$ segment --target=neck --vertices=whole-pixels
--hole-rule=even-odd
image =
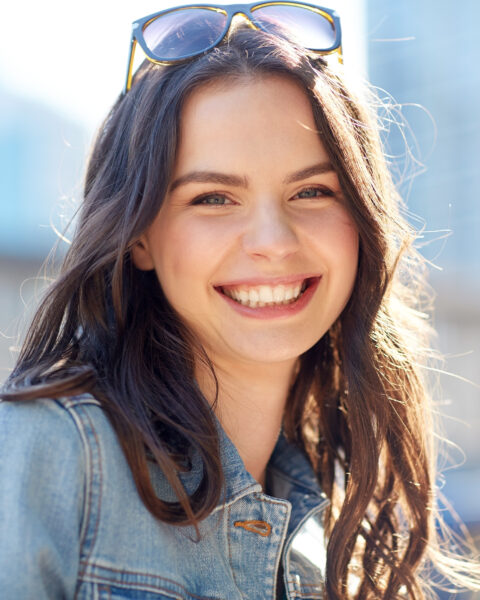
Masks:
[[[256,365],[235,365],[235,369],[225,366],[215,364],[215,372],[218,382],[218,398],[215,407],[216,415],[226,433],[236,447],[249,473],[265,488],[266,467],[272,453],[280,431],[286,402],[293,372],[295,361]],[[197,374],[199,385],[208,401],[214,403],[215,387],[210,373],[202,372]]]

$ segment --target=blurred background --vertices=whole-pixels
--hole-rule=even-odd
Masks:
[[[441,483],[448,499],[473,532],[480,532],[480,201],[480,119],[478,107],[480,100],[480,43],[477,30],[480,17],[480,1],[467,0],[454,4],[441,0],[326,0],[321,3],[339,10],[344,30],[345,67],[353,77],[367,78],[377,89],[378,96],[390,103],[390,111],[383,110],[385,140],[400,189],[407,201],[412,223],[423,232],[418,246],[431,264],[431,282],[437,294],[435,324],[439,333],[437,347],[445,355],[444,374],[438,374],[435,398],[444,433],[452,442],[441,462],[444,472]],[[17,339],[44,283],[36,277],[44,260],[80,202],[83,170],[93,134],[124,84],[131,21],[175,3],[158,0],[83,2],[78,5],[52,0],[3,3],[1,12],[4,25],[0,42],[0,383],[14,364]],[[60,241],[60,254],[68,245]]]

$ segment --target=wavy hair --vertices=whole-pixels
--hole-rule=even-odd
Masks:
[[[428,556],[458,583],[468,579],[452,567],[436,543],[434,468],[435,454],[432,442],[431,409],[421,374],[428,327],[421,312],[424,296],[422,261],[412,248],[414,234],[401,215],[400,204],[383,155],[375,117],[324,61],[310,59],[303,49],[259,31],[237,29],[220,47],[188,63],[165,67],[145,63],[137,73],[131,92],[119,98],[98,133],[87,168],[83,201],[76,232],[57,279],[48,290],[32,322],[18,360],[1,396],[8,401],[89,392],[99,398],[118,436],[144,505],[160,520],[181,525],[196,524],[210,513],[221,498],[223,477],[213,411],[194,380],[194,361],[209,359],[165,299],[154,271],[138,271],[132,263],[131,248],[157,215],[169,184],[176,154],[182,105],[192,91],[216,79],[285,76],[297,82],[310,100],[318,131],[341,183],[347,206],[356,224],[360,240],[358,272],[353,293],[343,313],[324,336],[300,358],[287,403],[284,425],[288,438],[307,453],[331,505],[325,519],[328,540],[325,590],[328,599],[424,597],[428,583],[420,568]],[[203,479],[197,490],[189,497],[177,479],[191,450],[198,452],[204,464]],[[149,478],[148,461],[157,461],[178,496],[178,503],[164,503],[156,496]]]

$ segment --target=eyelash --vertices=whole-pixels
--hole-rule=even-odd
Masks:
[[[226,204],[203,202],[206,200],[213,198],[220,198],[224,200],[228,200],[228,198],[225,194],[221,193],[217,193],[213,192],[214,193],[208,193],[195,198],[192,202],[192,205],[196,205],[213,206],[225,206]]]
[[[308,199],[320,197],[335,197],[335,192],[328,187],[320,186],[311,186],[303,189],[296,193],[291,199]],[[193,205],[214,206],[224,206],[229,205],[227,202],[220,203],[216,202],[210,203],[205,201],[214,198],[221,199],[225,201],[230,200],[226,194],[213,192],[194,198],[191,204]],[[319,196],[307,196],[303,198],[298,197],[305,192],[319,192]],[[232,205],[234,203],[230,201]]]
[[[324,186],[310,186],[312,187],[307,187],[301,190],[294,195],[293,198],[297,198],[301,194],[307,192],[320,192],[320,196],[327,197],[335,197],[335,192],[329,188]],[[306,196],[306,199],[313,198],[319,196]]]

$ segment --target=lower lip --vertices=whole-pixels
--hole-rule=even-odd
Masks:
[[[295,301],[289,304],[283,304],[276,306],[268,306],[252,308],[241,304],[237,302],[216,288],[215,289],[219,294],[235,311],[244,316],[259,319],[270,319],[290,317],[299,313],[308,305],[316,290],[322,277],[311,278],[308,286],[299,298]]]

